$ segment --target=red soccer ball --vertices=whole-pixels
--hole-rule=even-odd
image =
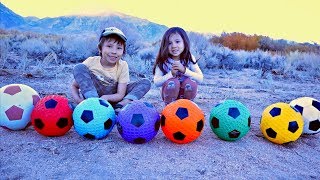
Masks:
[[[61,136],[65,134],[65,133],[69,131],[73,124],[72,116],[72,112],[73,112],[68,103],[68,99],[65,97],[57,95],[50,95],[43,98],[37,103],[32,112],[31,117],[31,121],[34,128],[37,132],[45,136]]]

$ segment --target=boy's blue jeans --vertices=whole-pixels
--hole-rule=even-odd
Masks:
[[[97,97],[101,97],[102,95],[115,94],[117,91],[117,83],[107,86],[102,84],[101,82],[84,64],[80,63],[75,66],[73,70],[74,79],[79,85],[81,92],[84,97],[84,98]],[[149,91],[151,86],[151,82],[147,79],[142,79],[135,82],[130,82],[127,86],[126,94],[124,98],[125,99],[136,100],[140,99]]]

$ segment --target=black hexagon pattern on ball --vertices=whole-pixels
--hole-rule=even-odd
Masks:
[[[299,128],[298,123],[296,121],[293,121],[289,122],[288,130],[293,133],[295,133]]]
[[[240,110],[239,112],[238,108],[229,108],[228,113],[228,115],[234,118],[235,120],[240,114]]]
[[[317,109],[318,109],[319,112],[320,110],[320,102],[313,100],[312,102],[312,106],[313,106]]]
[[[211,121],[212,126],[215,128],[219,128],[219,119],[218,119],[215,117],[213,117]]]
[[[240,132],[238,130],[234,130],[228,133],[229,138],[238,138],[240,136]]]
[[[197,122],[197,126],[196,131],[201,132],[202,128],[203,130],[204,124],[203,120],[201,120]]]
[[[43,129],[44,128],[44,124],[41,119],[35,119],[34,122],[35,122],[35,126],[39,129]]]
[[[81,119],[86,123],[88,123],[94,119],[93,114],[94,113],[90,110],[85,110],[82,112]]]
[[[132,115],[131,124],[137,127],[139,127],[145,123],[143,122],[145,122],[142,114],[134,114]]]
[[[281,109],[277,107],[274,107],[274,108],[269,111],[271,112],[269,112],[272,117],[275,117],[281,114]]]
[[[91,134],[88,133],[84,135],[83,136],[89,139],[95,139],[95,136]]]
[[[59,128],[63,128],[67,126],[68,124],[68,119],[66,118],[60,118],[56,124]]]
[[[52,99],[49,100],[45,102],[45,107],[48,109],[53,109],[57,106],[58,102],[56,100]]]
[[[107,130],[108,130],[112,127],[113,121],[109,118],[108,120],[104,122],[104,129]]]
[[[134,142],[136,144],[142,144],[146,142],[146,139],[144,138],[139,137],[139,138],[134,139],[133,143]]]
[[[186,108],[179,107],[176,112],[176,116],[177,116],[181,119],[179,120],[183,120],[185,118],[189,116],[188,113],[188,109]]]
[[[299,111],[302,115],[303,111],[303,107],[299,106],[300,105],[296,105],[295,104],[294,109],[298,110],[298,113]]]
[[[165,126],[165,121],[166,119],[164,115],[162,115],[161,118],[161,126]]]
[[[272,128],[268,128],[267,130],[266,128],[266,132],[268,136],[272,138],[276,138],[277,134]]]
[[[179,132],[174,133],[173,135],[174,139],[179,140],[184,140],[184,139],[186,136],[182,133],[178,131]]]
[[[122,135],[123,133],[123,129],[120,123],[118,122],[116,123],[119,134]]]
[[[320,127],[320,120],[313,120],[315,121],[311,121],[309,124],[309,129],[313,131],[318,131]]]
[[[106,107],[110,107],[109,106],[106,102],[107,101],[103,100],[99,99],[100,106],[101,105]]]
[[[160,120],[158,119],[155,124],[155,131],[158,131],[160,128]]]

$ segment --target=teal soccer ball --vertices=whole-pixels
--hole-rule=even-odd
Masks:
[[[237,101],[233,100],[227,100],[223,102],[218,104],[214,107],[212,109],[210,115],[210,125],[213,132],[220,138],[227,141],[234,141],[239,139],[246,135],[250,129],[250,125],[251,121],[249,109],[241,103]]]
[[[112,130],[114,126],[116,121],[116,117],[115,112],[113,108],[110,103],[100,98],[88,98],[76,106],[73,112],[74,127],[76,132],[80,135],[87,138],[92,139],[101,139],[107,136]]]

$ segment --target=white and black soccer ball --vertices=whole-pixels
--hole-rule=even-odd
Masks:
[[[40,99],[39,94],[32,88],[26,85],[22,84],[11,84],[5,86],[0,89],[0,126],[7,128],[11,130],[21,130],[26,128],[30,124],[31,118],[31,113],[34,108],[36,104]]]
[[[304,121],[304,125],[303,132],[305,134],[315,134],[320,132],[320,102],[317,100],[313,98],[309,97],[302,97],[291,101],[290,104],[290,105],[299,111],[303,117]]]

